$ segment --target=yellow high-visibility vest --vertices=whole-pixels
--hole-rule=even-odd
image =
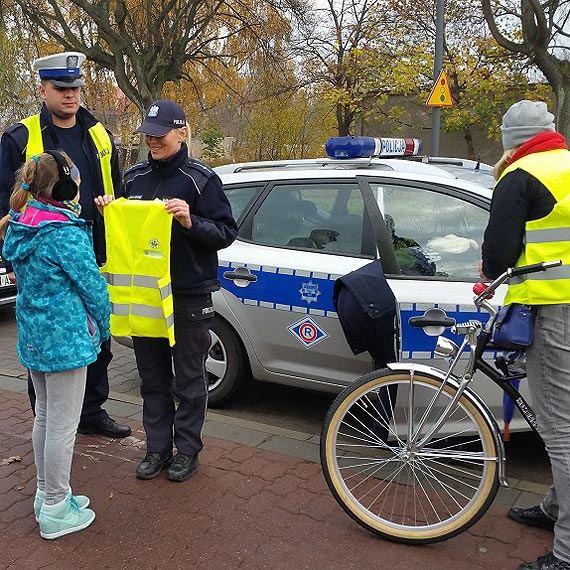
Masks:
[[[169,339],[170,346],[175,345],[174,328],[173,301],[170,272],[170,246],[172,222],[172,215],[166,212],[164,204],[161,200],[130,200],[119,198],[106,206],[104,212],[107,260],[101,271],[107,281],[111,304],[111,335],[116,336],[136,336]]]
[[[101,123],[98,122],[88,130],[92,140],[97,150],[103,184],[103,188],[104,194],[114,196],[114,191],[111,168],[112,144],[108,133]],[[36,114],[19,121],[28,129],[28,141],[26,149],[26,160],[28,160],[34,155],[38,155],[44,152],[44,145],[41,130],[40,115]]]
[[[561,304],[570,303],[570,152],[564,148],[526,155],[506,168],[499,180],[508,173],[518,168],[528,172],[543,184],[552,194],[557,201],[550,213],[543,218],[527,221],[525,225],[524,247],[515,267],[546,261],[562,260],[563,265],[549,270],[511,278],[504,304],[517,303],[534,305]]]

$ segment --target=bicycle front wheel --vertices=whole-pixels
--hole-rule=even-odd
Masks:
[[[349,386],[336,398],[327,414],[321,438],[321,462],[329,488],[343,509],[360,525],[380,536],[397,542],[421,544],[437,542],[450,538],[466,530],[486,512],[498,490],[498,456],[494,432],[495,428],[464,393],[440,430],[424,442],[424,438],[456,393],[455,388],[424,372],[394,371],[386,369],[368,374]]]

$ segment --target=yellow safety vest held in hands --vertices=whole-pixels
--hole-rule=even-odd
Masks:
[[[104,194],[114,196],[114,192],[111,168],[112,146],[109,135],[101,123],[97,123],[87,130],[97,150],[100,167],[103,183],[103,188]],[[26,149],[26,160],[28,160],[34,155],[38,155],[45,151],[41,131],[40,115],[36,114],[19,121],[28,129],[28,143]]]
[[[104,210],[105,230],[107,249],[107,260],[101,271],[107,281],[111,304],[111,335],[116,336],[134,336],[158,338],[168,338],[171,347],[175,344],[174,329],[173,302],[170,271],[170,246],[172,222],[172,215],[166,212],[164,203],[157,199],[150,201],[120,199],[108,203]]]
[[[544,272],[538,272],[509,279],[509,288],[503,304],[518,303],[534,305],[563,304],[570,303],[570,151],[563,149],[557,149],[524,156],[507,167],[499,179],[517,168],[524,170],[541,182],[552,194],[557,201],[550,213],[543,218],[527,221],[525,225],[524,243],[522,252],[515,265],[516,267],[546,261],[562,260],[563,265]]]

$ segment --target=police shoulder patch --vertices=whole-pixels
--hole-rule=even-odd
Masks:
[[[213,169],[199,161],[188,156],[185,166],[193,168],[197,170],[205,176],[210,178],[216,174]]]
[[[8,127],[5,131],[5,133],[10,134],[12,134],[16,132],[21,129],[22,129],[21,133],[27,133],[27,129],[24,125],[24,124],[20,122],[12,125]]]
[[[125,176],[130,173],[144,168],[148,166],[149,165],[149,161],[148,160],[144,160],[135,164],[126,170],[124,174]]]

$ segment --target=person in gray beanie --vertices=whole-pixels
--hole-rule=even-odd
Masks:
[[[501,127],[502,141],[504,149],[512,149],[517,148],[536,135],[543,132],[555,132],[554,115],[548,112],[545,102],[535,102],[527,100],[521,100],[511,106],[504,115]]]
[[[503,304],[520,303],[532,306],[533,318],[533,341],[526,351],[528,385],[539,429],[549,454],[554,484],[540,504],[529,508],[510,508],[508,516],[519,523],[554,530],[553,551],[535,561],[519,565],[519,570],[570,570],[570,465],[567,460],[570,455],[570,384],[567,377],[570,366],[570,156],[565,138],[555,130],[554,120],[545,103],[522,100],[511,106],[503,116],[501,129],[504,152],[494,170],[497,183],[494,188],[489,221],[485,232],[480,265],[481,277],[493,279],[510,267],[561,259],[564,265],[550,270],[545,274],[529,274],[523,281],[510,284]]]

